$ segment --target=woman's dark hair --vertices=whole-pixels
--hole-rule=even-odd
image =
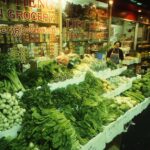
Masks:
[[[113,44],[116,45],[114,44],[119,43],[119,47],[121,47],[121,42],[119,41],[117,41]]]

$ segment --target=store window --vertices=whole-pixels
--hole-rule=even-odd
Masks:
[[[80,54],[87,53],[95,53],[99,51],[101,46],[104,44],[102,43],[107,43],[108,37],[108,4],[94,1],[96,2],[91,3],[91,1],[87,1],[83,3],[75,1],[67,1],[65,7],[63,11],[63,42],[64,48],[63,46],[64,50],[66,46],[70,45],[72,45],[68,47],[73,50],[73,52]]]
[[[38,0],[27,1],[29,0],[17,1],[13,0],[13,1],[4,0],[0,0],[0,46],[1,52],[9,52],[12,56],[16,57],[21,58],[21,61],[26,62],[31,58],[36,59],[34,58],[44,57],[53,58],[58,55],[58,54],[60,47],[60,8],[58,2],[59,1],[53,1],[46,0],[42,1]]]

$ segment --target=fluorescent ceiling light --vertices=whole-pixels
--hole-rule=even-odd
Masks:
[[[96,5],[99,7],[106,8],[108,8],[108,4],[106,3],[97,1]]]
[[[141,6],[143,4],[139,2],[136,4]]]

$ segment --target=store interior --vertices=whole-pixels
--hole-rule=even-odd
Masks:
[[[142,0],[19,0],[0,0],[0,150],[150,150],[150,82],[150,2]]]

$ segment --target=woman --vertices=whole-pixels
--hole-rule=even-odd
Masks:
[[[113,62],[113,63],[120,64],[118,63],[124,59],[123,51],[119,48],[121,47],[121,42],[120,41],[116,41],[114,44],[114,48],[110,49],[107,54],[107,58],[108,62],[109,60]]]

